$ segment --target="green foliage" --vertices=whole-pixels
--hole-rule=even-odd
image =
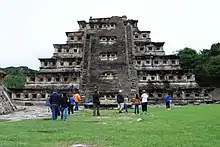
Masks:
[[[213,56],[209,58],[209,60],[205,62],[204,67],[205,72],[209,75],[220,75],[220,55],[216,55],[218,56]]]
[[[220,77],[220,43],[215,43],[217,44],[213,44],[210,49],[204,49],[197,53],[196,50],[189,48],[185,48],[181,50],[180,50],[176,53],[180,56],[180,60],[181,66],[183,69],[193,69],[197,72],[195,72],[197,80],[199,81],[197,81],[200,85],[202,82],[202,84],[211,86],[220,87],[220,83],[219,85],[218,82],[215,81],[218,81]]]
[[[17,89],[23,88],[26,81],[26,74],[31,73],[37,73],[37,71],[27,68],[29,67],[22,66],[20,67],[14,67],[0,68],[0,70],[1,70],[8,74],[7,75],[4,81],[4,85],[5,83],[6,87],[11,88],[19,88]]]
[[[220,107],[217,105],[208,105],[192,106],[188,105],[188,106],[172,108],[169,112],[163,108],[149,108],[149,113],[145,115],[134,115],[133,110],[129,110],[129,114],[118,114],[116,110],[114,111],[108,110],[110,111],[100,110],[101,114],[105,117],[92,117],[92,111],[82,111],[70,116],[67,121],[61,121],[60,118],[55,121],[48,119],[31,120],[8,122],[0,122],[0,134],[1,146],[8,147],[20,146],[25,147],[69,147],[74,143],[92,145],[102,147],[111,147],[109,146],[118,147],[219,147],[220,141],[220,119],[219,115]],[[143,120],[138,122],[137,118],[142,118]]]
[[[196,50],[189,48],[185,48],[183,49],[179,51],[178,50],[178,54],[180,57],[180,63],[183,69],[197,69],[197,63],[199,56],[197,52],[196,51]]]
[[[201,73],[212,76],[220,76],[220,43],[217,43],[212,45],[210,50],[206,49],[204,49],[198,53],[197,54],[196,50],[189,48],[185,48],[181,50],[179,50],[177,54],[180,56],[180,62],[183,69],[194,69]]]

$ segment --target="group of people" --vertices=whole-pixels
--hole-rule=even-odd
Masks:
[[[135,114],[139,114],[139,107],[141,104],[142,111],[145,115],[147,113],[148,105],[148,97],[149,97],[146,91],[144,89],[142,92],[141,96],[139,97],[137,93],[134,98],[130,100],[129,99],[127,95],[124,99],[124,96],[122,94],[122,90],[119,90],[118,94],[116,96],[117,101],[118,105],[119,113],[122,113],[124,109],[127,114],[128,112],[128,106],[131,101],[134,105],[134,112]],[[93,115],[96,115],[96,110],[99,117],[100,113],[99,111],[100,105],[99,95],[96,89],[95,92],[93,96]],[[170,110],[171,96],[167,93],[165,97],[166,104],[166,108]]]
[[[78,90],[77,89],[73,95],[71,94],[67,96],[68,95],[60,94],[59,95],[58,90],[55,89],[49,96],[46,102],[46,107],[47,105],[50,109],[52,113],[52,119],[55,120],[56,120],[58,116],[61,116],[61,119],[65,121],[65,119],[66,121],[69,113],[69,116],[71,111],[72,115],[74,112],[78,111],[78,105],[81,100],[81,98],[78,92]]]
[[[63,120],[67,120],[68,113],[70,116],[70,111],[73,115],[74,112],[78,111],[78,106],[81,99],[79,92],[76,89],[74,94],[65,95],[59,94],[57,90],[53,90],[53,91],[49,97],[46,102],[46,106],[49,106],[52,113],[52,120],[56,120],[58,116],[61,116],[62,121]],[[122,90],[119,90],[118,94],[116,96],[117,101],[118,105],[119,113],[123,113],[124,108],[126,113],[128,113],[128,106],[130,102],[134,105],[134,112],[135,114],[139,114],[139,107],[141,104],[142,111],[145,115],[147,113],[148,105],[148,97],[149,97],[146,91],[144,89],[141,94],[140,98],[138,94],[134,95],[136,96],[130,100],[127,95],[125,98],[122,94]],[[100,110],[99,112],[100,106],[100,97],[99,93],[96,89],[92,97],[93,107],[93,116],[100,116]],[[166,108],[170,110],[171,97],[168,93],[165,98],[166,104]]]
[[[130,100],[129,99],[127,96],[124,100],[122,93],[122,90],[119,90],[119,93],[117,95],[117,101],[119,109],[119,113],[122,113],[123,109],[125,109],[125,112],[128,112],[128,103],[132,102],[134,105],[134,112],[135,114],[139,114],[139,107],[140,103],[142,107],[142,112],[145,113],[147,113],[148,95],[144,89],[143,92],[140,98],[137,93],[134,98]]]

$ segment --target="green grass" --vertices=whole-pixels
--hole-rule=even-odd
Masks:
[[[0,121],[0,146],[7,147],[30,147],[57,147],[67,147],[74,143],[87,143],[95,146],[108,147],[112,146],[113,147],[219,147],[220,143],[220,105],[202,105],[198,106],[186,106],[178,108],[173,108],[172,110],[168,111],[163,108],[149,108],[149,114],[145,115],[138,115],[136,116],[131,113],[127,114],[117,114],[116,111],[101,111],[102,117],[104,118],[91,117],[91,111],[82,111],[71,117],[65,122],[60,120],[54,121],[46,119],[34,120],[29,120],[13,122],[7,121]],[[137,123],[137,118],[141,117],[143,120]]]

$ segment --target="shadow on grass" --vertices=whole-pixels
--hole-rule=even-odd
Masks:
[[[44,119],[40,119],[44,121],[53,120],[51,118],[42,118]]]
[[[46,129],[44,130],[29,130],[26,132],[32,132],[39,133],[43,133],[52,134],[58,132],[58,130],[54,129],[47,129],[49,130]]]

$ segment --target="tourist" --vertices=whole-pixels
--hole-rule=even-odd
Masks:
[[[70,111],[73,115],[73,109],[75,102],[74,98],[70,95],[68,101],[68,113],[70,116]]]
[[[147,112],[148,96],[148,95],[145,90],[143,90],[143,94],[141,96],[142,112],[146,114]]]
[[[129,99],[127,95],[125,98],[124,106],[126,114],[127,112],[128,114],[128,111]]]
[[[167,93],[165,97],[166,103],[166,109],[169,110],[170,110],[170,106],[171,98],[170,94]]]
[[[49,94],[46,98],[46,102],[45,105],[48,109],[48,112],[51,112],[52,110],[50,102],[50,96]]]
[[[134,107],[135,105],[134,112],[135,114],[139,114],[139,106],[141,101],[138,95],[139,94],[136,94],[134,100],[133,98]]]
[[[122,111],[124,107],[124,99],[122,94],[122,90],[119,90],[119,92],[117,96],[117,101],[119,108],[119,113],[122,113]]]
[[[75,109],[74,110],[75,112],[78,111],[78,107],[79,103],[81,100],[78,90],[77,88],[75,91],[74,97],[73,95],[75,102]]]
[[[60,105],[60,99],[61,99],[59,94],[57,90],[55,90],[57,89],[53,90],[52,94],[50,96],[50,100],[49,100],[51,105],[52,113],[52,119],[55,120],[57,119],[57,115],[58,117],[60,113],[59,112],[59,108],[58,108]]]
[[[97,111],[97,116],[100,116],[99,107],[100,109],[100,96],[98,92],[97,91],[96,89],[95,92],[93,96],[93,116],[95,116],[96,115],[96,111]]]
[[[66,119],[67,121],[68,107],[68,99],[66,95],[63,95],[63,96],[60,101],[60,107],[61,115],[61,119],[65,121]]]

